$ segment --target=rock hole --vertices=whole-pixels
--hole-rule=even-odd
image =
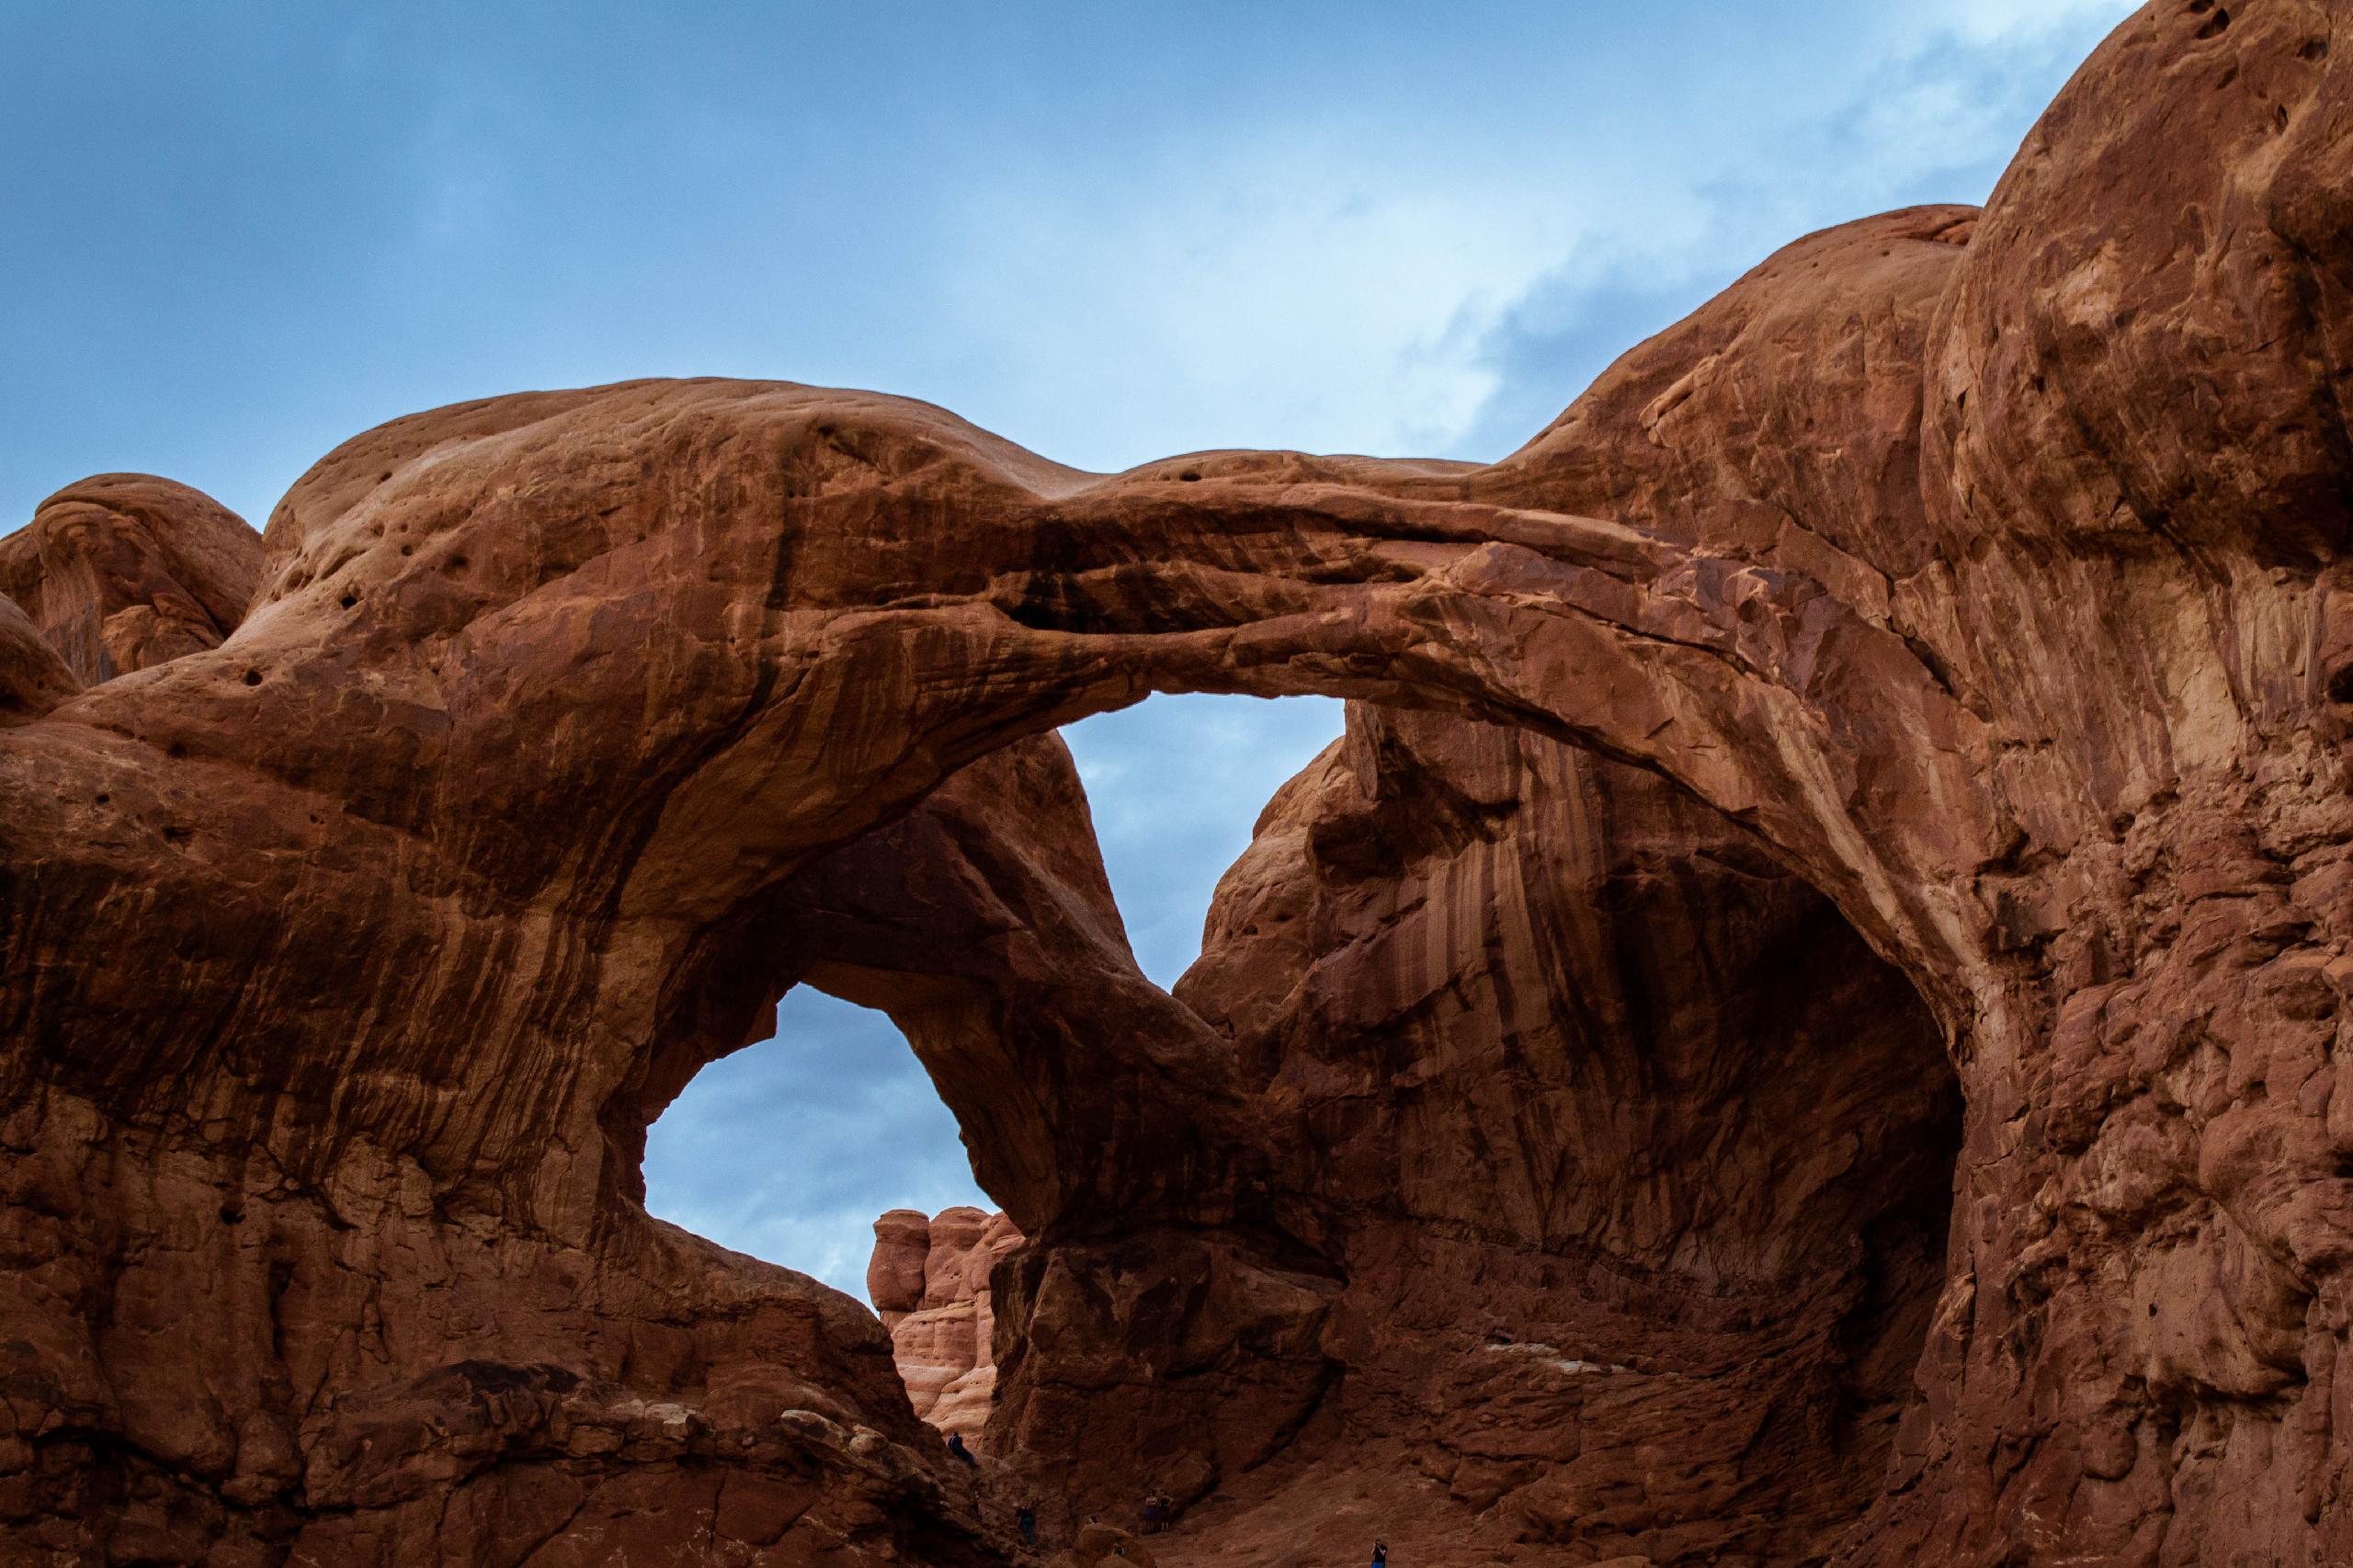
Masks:
[[[2298,58],[2308,62],[2324,59],[2330,50],[2326,40],[2315,38],[2305,42],[2299,50]]]
[[[1335,1432],[1423,1385],[1432,1358],[1476,1358],[1456,1411],[1466,1430],[1509,1430],[1526,1466],[1563,1463],[1553,1435],[1580,1429],[1604,1452],[1611,1411],[1579,1403],[1605,1379],[1613,1394],[1664,1374],[1646,1346],[1705,1343],[1704,1367],[1675,1369],[1708,1392],[1677,1403],[1698,1443],[1769,1448],[1778,1476],[1738,1528],[1749,1556],[1789,1561],[1851,1517],[1885,1470],[1940,1290],[1964,1105],[1938,1028],[1904,977],[1879,960],[1829,900],[1764,859],[1733,824],[1695,822],[1688,876],[1661,877],[1643,857],[1659,783],[1487,725],[1432,733],[1428,718],[1365,719],[1324,761],[1339,704],[1160,696],[1064,728],[1131,944],[1145,974],[1166,986],[1197,960],[1211,886],[1226,880],[1213,968],[1187,979],[1178,1001],[1230,1040],[1252,1083],[1286,1085],[1283,1115],[1347,1152],[1290,1195],[1372,1243],[1342,1266],[1304,1245],[1225,1237],[1220,1246],[1279,1245],[1279,1278],[1326,1280],[1351,1318],[1404,1324],[1434,1306],[1429,1280],[1479,1278],[1475,1301],[1451,1301],[1397,1342],[1350,1353]],[[1155,1280],[1151,1256],[1074,1264],[1055,1231],[989,1270],[995,1231],[971,1171],[1007,1172],[1007,1196],[1050,1191],[1068,1157],[1097,1180],[1100,1150],[1006,1131],[1019,1112],[973,1087],[1010,1070],[998,1043],[1035,1027],[989,1002],[932,1001],[923,970],[878,936],[815,937],[797,914],[781,926],[815,983],[904,1012],[923,1062],[883,1016],[797,987],[754,1045],[679,1043],[610,1125],[624,1158],[636,1136],[649,1210],[723,1244],[802,1268],[872,1302],[890,1327],[912,1405],[966,1432],[986,1397],[1041,1398],[1053,1367],[997,1390],[980,1359],[981,1278],[1008,1290],[999,1345],[1033,1369],[1063,1354],[1118,1369],[1103,1419],[1137,1424],[1123,1453],[1016,1422],[1024,1448],[995,1459],[1070,1477],[1074,1506],[1125,1497],[1191,1460],[1202,1416],[1158,1401],[1154,1368],[1190,1334],[1181,1253]],[[1234,1399],[1282,1414],[1302,1465],[1337,1440],[1305,1420],[1324,1387],[1255,1341],[1239,1346]],[[1041,1308],[1032,1268],[1143,1269],[1102,1326]],[[1329,1000],[1267,1037],[1248,1033],[1258,960],[1278,998],[1294,992],[1286,964],[1311,963]],[[768,997],[731,957],[692,1017],[739,1020]],[[794,892],[827,920],[865,921],[850,881]],[[1504,865],[1534,903],[1505,912],[1474,893]],[[1645,1499],[1623,1530],[1672,1527],[1688,1500]],[[1567,810],[1597,811],[1569,856],[1544,825]],[[1403,952],[1427,963],[1439,992],[1393,986]],[[1553,794],[1522,800],[1510,779],[1559,773]],[[949,1103],[975,1113],[961,1150]],[[1412,1107],[1408,1134],[1371,1108]],[[916,1185],[944,1165],[961,1191]],[[1576,1517],[1529,1517],[1563,1540]],[[1473,1487],[1466,1517],[1496,1500]]]
[[[891,1331],[916,1413],[975,1443],[993,1384],[982,1286],[990,1258],[1020,1243],[1010,1222],[991,1220],[997,1204],[979,1185],[955,1118],[904,1035],[885,1014],[831,996],[804,983],[781,998],[769,1037],[702,1063],[666,1100],[659,1082],[650,1085],[640,1163],[646,1211],[729,1247],[805,1272],[873,1306]],[[1064,732],[1091,795],[1092,816],[1142,968],[1166,985],[1199,954],[1203,917],[1219,878],[1250,844],[1254,823],[1279,786],[1337,736],[1342,705],[1333,699],[1162,696],[1124,713],[1095,716]],[[965,1280],[962,1295],[943,1276],[912,1290],[909,1259],[921,1248],[939,1271]],[[626,1152],[630,1117],[614,1129]]]
[[[345,594],[340,597],[339,602],[341,608],[347,609],[354,608],[358,601],[357,596],[353,594]]]
[[[1010,1250],[1021,1238],[975,1180],[958,1123],[904,1035],[885,1014],[800,985],[777,1005],[773,1036],[705,1064],[646,1131],[642,1167],[647,1211],[728,1247],[807,1273],[874,1308],[889,1329],[915,1413],[975,1442],[995,1385],[986,1317],[987,1249]]]
[[[1255,825],[1279,789],[1340,735],[1345,705],[1333,699],[1307,697],[1267,700],[1245,696],[1158,694],[1133,707],[1089,717],[1062,730],[1085,786],[1106,870],[1131,947],[1146,977],[1169,989],[1201,953],[1204,922],[1219,881],[1251,845]]]
[[[2226,29],[2230,24],[2230,13],[2225,9],[2215,11],[2212,16],[2193,36],[2198,40],[2209,40],[2217,36]]]
[[[257,687],[263,683],[262,674],[256,669],[247,668],[242,676],[243,682],[248,687]]]
[[[887,1209],[993,1204],[973,1179],[957,1123],[902,1033],[886,1016],[802,985],[791,990],[777,1006],[774,1035],[709,1063],[671,1100],[647,1131],[643,1163],[647,1210],[733,1248],[807,1272],[849,1294],[862,1297],[876,1218]]]

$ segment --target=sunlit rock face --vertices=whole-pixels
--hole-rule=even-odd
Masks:
[[[996,1372],[991,1343],[995,1326],[989,1275],[995,1264],[1022,1244],[1023,1238],[1006,1216],[960,1205],[927,1218],[917,1210],[892,1210],[876,1221],[876,1245],[868,1274],[869,1296],[892,1340],[894,1359],[915,1414],[945,1434],[958,1436],[975,1446],[992,1411]]]
[[[2353,539],[2353,107],[2332,5],[2164,3],[2128,19],[2049,110],[1986,209],[1911,209],[1802,238],[1617,365],[1528,447],[1492,466],[1232,451],[1081,474],[915,403],[778,383],[661,381],[492,399],[396,420],[331,452],[280,503],[259,539],[181,486],[117,475],[68,488],[0,562],[0,1528],[26,1561],[372,1564],[995,1562],[1016,1494],[1055,1532],[1170,1497],[1163,1562],[1281,1560],[1361,1528],[1416,1563],[2325,1563],[2353,1560],[2353,1416],[2339,1366],[2353,1303],[2353,628],[2343,558]],[[767,1035],[777,996],[803,983],[891,1012],[960,1121],[977,1176],[1022,1238],[987,1268],[995,1384],[972,1473],[917,1415],[884,1324],[849,1298],[649,1219],[638,1174],[646,1126],[704,1063]],[[1351,698],[1348,735],[1271,801],[1174,996],[1136,971],[1057,725],[1161,688]],[[918,1313],[992,1241],[926,1219]]]

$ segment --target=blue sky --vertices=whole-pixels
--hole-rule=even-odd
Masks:
[[[899,4],[216,6],[22,0],[0,8],[0,532],[22,524],[40,496],[92,471],[153,470],[203,487],[257,523],[305,465],[347,436],[396,414],[486,393],[656,374],[737,374],[878,388],[933,400],[1066,462],[1109,469],[1200,447],[1244,445],[1494,458],[1534,433],[1618,352],[1682,313],[1778,244],[1821,225],[1915,200],[1981,200],[2043,103],[2128,6],[2117,0],[1652,0],[1652,4]],[[781,1040],[710,1069],[656,1130],[648,1174],[656,1211],[856,1290],[873,1213],[973,1197],[947,1116],[887,1024],[791,997]],[[1337,730],[1334,704],[1166,698],[1074,728],[1112,872],[1148,972],[1169,980],[1194,950],[1210,889],[1274,785]]]

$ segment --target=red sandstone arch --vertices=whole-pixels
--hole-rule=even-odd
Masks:
[[[772,384],[656,383],[494,400],[400,420],[331,453],[273,517],[258,598],[225,642],[88,687],[28,619],[0,611],[0,1074],[15,1272],[1,1289],[28,1529],[283,1544],[364,1513],[376,1543],[592,1527],[608,1547],[683,1474],[729,1540],[871,1542],[958,1562],[971,1548],[890,1407],[887,1364],[856,1319],[628,1218],[615,1119],[676,1070],[710,967],[823,855],[855,844],[994,749],[1151,689],[1324,691],[1509,722],[1656,771],[1758,836],[1914,982],[1949,1035],[1969,1105],[1956,1246],[1894,1472],[1837,1560],[1996,1562],[2118,1540],[2124,1561],[2331,1561],[2353,1541],[2339,1380],[2353,1213],[2342,1003],[2353,992],[2344,738],[2347,110],[2327,4],[2156,5],[2127,22],[2049,113],[1981,219],[1955,208],[1893,214],[1803,240],[1625,361],[1529,447],[1491,468],[1227,453],[1085,477],[914,403]],[[1184,1050],[1155,1064],[1214,1115],[1225,1089]],[[699,1415],[637,1392],[693,1383]]]

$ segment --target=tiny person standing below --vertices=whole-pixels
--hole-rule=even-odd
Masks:
[[[1388,1561],[1388,1549],[1383,1541],[1376,1540],[1372,1551],[1370,1568],[1387,1568]]]

